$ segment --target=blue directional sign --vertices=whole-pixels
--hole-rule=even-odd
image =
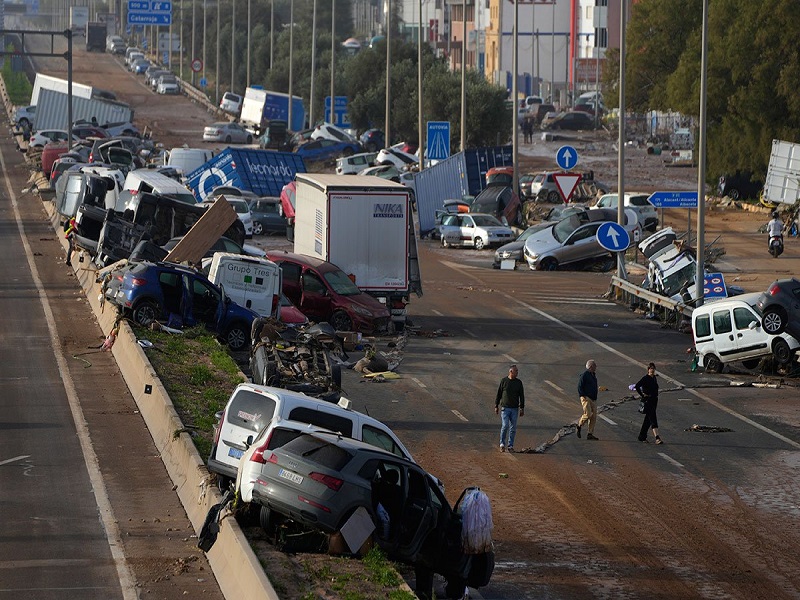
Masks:
[[[128,12],[128,23],[135,25],[161,25],[166,26],[171,24],[171,14],[160,14],[138,13],[134,13]]]
[[[128,8],[127,25],[172,25],[172,2],[168,0],[128,0]]]
[[[348,100],[347,96],[336,96],[334,101],[333,116],[331,116],[331,96],[325,96],[325,120],[330,123],[339,127],[347,128],[350,127],[350,121],[348,111]]]
[[[128,0],[128,11],[150,12],[150,0]]]
[[[162,12],[167,13],[171,13],[172,9],[172,5],[171,1],[152,1],[150,11],[156,13],[160,13]]]
[[[568,145],[564,145],[558,149],[556,156],[556,160],[559,167],[563,170],[568,171],[575,167],[578,161],[578,154],[574,147]]]
[[[696,191],[663,191],[653,193],[649,198],[650,202],[657,208],[698,208],[698,195]]]
[[[611,222],[606,222],[601,224],[597,231],[597,239],[599,244],[604,248],[613,252],[617,252],[626,250],[630,243],[630,238],[628,233],[622,226],[617,223]]]
[[[450,122],[439,122],[427,121],[427,160],[442,160],[447,159],[450,155]]]
[[[705,299],[724,298],[728,297],[727,288],[725,284],[723,274],[721,273],[708,273],[704,275],[704,288],[703,295]]]
[[[201,88],[203,88],[207,87],[208,83],[207,78],[204,77],[199,80],[199,84]]]

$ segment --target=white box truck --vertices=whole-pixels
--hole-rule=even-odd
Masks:
[[[769,163],[763,193],[766,200],[776,203],[794,204],[800,197],[800,144],[781,140],[773,140]]]
[[[72,31],[73,36],[81,35],[85,35],[86,30],[86,26],[89,21],[89,6],[72,6],[70,9],[70,28]]]
[[[407,321],[407,306],[412,292],[421,297],[422,290],[415,231],[411,212],[412,206],[409,189],[398,183],[372,176],[297,173],[296,178],[296,204],[294,248],[295,253],[317,257],[335,264],[352,277],[359,288],[387,305],[396,328],[401,329]]]
[[[264,317],[279,318],[280,298],[282,287],[281,271],[279,266],[268,259],[229,253],[215,252],[212,258],[208,277],[211,282],[224,288],[226,295],[237,304],[253,311]]]

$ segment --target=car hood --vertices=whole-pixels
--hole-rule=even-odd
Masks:
[[[497,254],[508,253],[521,253],[524,247],[527,240],[521,241],[517,240],[504,245],[499,247],[496,251]]]
[[[525,247],[530,253],[539,254],[550,251],[561,246],[561,244],[553,235],[553,227],[549,227],[534,234],[525,241]]]
[[[380,318],[389,316],[389,312],[385,305],[380,302],[370,295],[363,292],[357,295],[347,296],[341,296],[351,303],[372,312],[374,316]]]

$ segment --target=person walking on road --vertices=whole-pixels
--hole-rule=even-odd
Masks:
[[[588,422],[588,432],[586,438],[588,440],[599,440],[594,434],[597,415],[597,406],[598,386],[596,374],[596,362],[590,359],[586,363],[586,369],[581,375],[578,382],[578,391],[581,403],[583,409],[583,413],[577,424],[577,437],[581,439],[581,431],[583,426]]]
[[[648,429],[652,428],[656,444],[662,444],[663,442],[659,436],[657,414],[658,392],[659,388],[656,376],[656,368],[654,363],[650,362],[647,369],[647,374],[642,377],[634,386],[635,390],[639,393],[643,400],[644,404],[644,420],[638,438],[639,442],[648,443],[647,435]]]
[[[507,447],[509,452],[514,452],[514,447],[517,419],[524,415],[524,389],[522,381],[518,377],[518,369],[516,365],[511,365],[507,376],[501,380],[497,393],[495,403],[495,414],[501,414],[500,451],[505,452]]]

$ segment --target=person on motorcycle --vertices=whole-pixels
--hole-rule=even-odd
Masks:
[[[773,237],[780,237],[783,241],[783,232],[785,228],[783,221],[780,218],[778,212],[772,212],[772,220],[768,223],[767,227],[768,241]]]

